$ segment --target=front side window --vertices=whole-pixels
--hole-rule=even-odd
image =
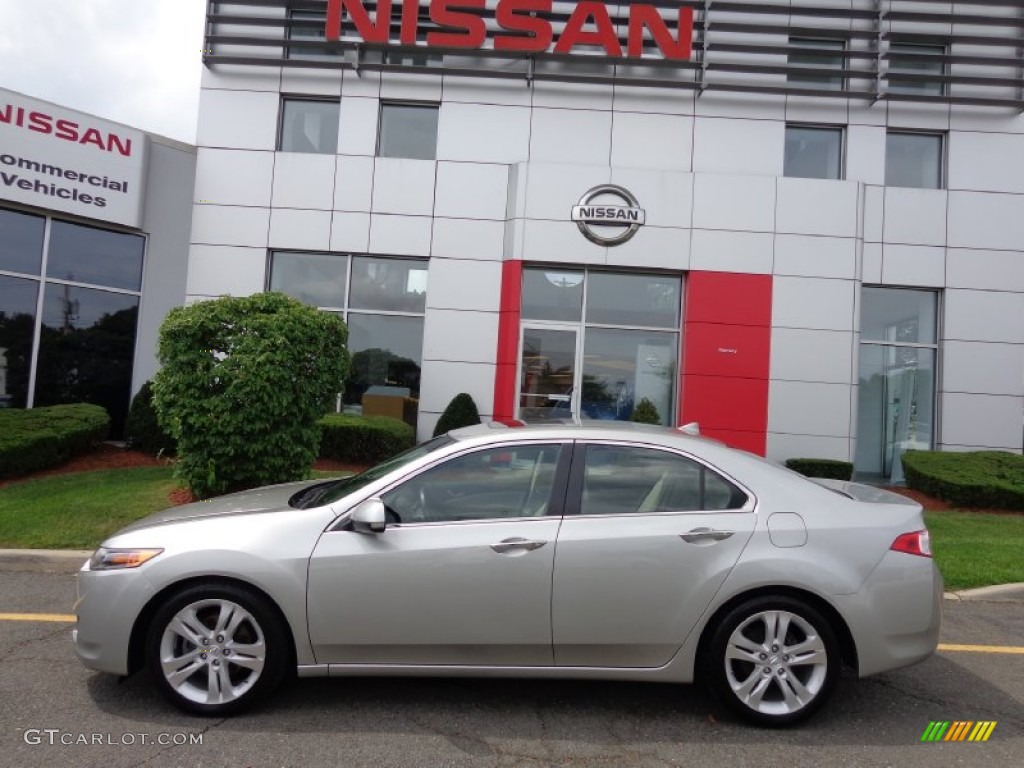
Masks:
[[[844,85],[844,79],[841,73],[845,65],[845,44],[843,40],[792,37],[788,40],[791,51],[788,57],[788,63],[793,67],[812,69],[833,69],[841,72],[835,75],[798,72],[791,71],[787,77],[788,82],[818,88],[841,90]]]
[[[285,98],[282,102],[282,112],[280,136],[278,150],[285,152],[291,152],[325,154],[335,154],[337,150],[340,109],[340,101]]]
[[[665,512],[710,511],[741,509],[747,503],[747,495],[731,482],[699,463],[670,452],[646,447],[610,445],[588,445],[586,449],[580,515],[647,514]]]
[[[832,128],[797,126],[788,125],[785,132],[784,175],[788,177],[828,179],[842,179],[842,154],[843,132],[842,128]]]
[[[943,95],[945,91],[943,79],[946,73],[946,65],[943,58],[947,50],[945,45],[896,42],[892,42],[889,47],[889,87],[892,92],[934,95]],[[910,79],[900,79],[901,74],[908,75]]]
[[[392,103],[381,103],[378,146],[378,156],[386,157],[433,160],[436,156],[438,115],[439,109],[437,105]]]
[[[390,490],[381,496],[393,521],[401,524],[457,522],[517,518],[535,518],[547,515],[561,446],[555,444],[502,446],[479,451],[457,457],[426,471]]]
[[[938,134],[890,131],[886,138],[886,185],[891,186],[936,189],[941,188],[943,181],[942,165],[943,149],[943,136]]]

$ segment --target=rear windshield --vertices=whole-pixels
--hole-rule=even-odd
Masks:
[[[419,445],[385,461],[359,474],[319,486],[315,486],[315,492],[298,494],[290,500],[291,506],[301,508],[320,506],[333,503],[403,466],[414,462],[430,453],[455,442],[453,438],[446,435],[442,435]]]

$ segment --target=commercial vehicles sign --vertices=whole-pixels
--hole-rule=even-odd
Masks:
[[[147,146],[145,133],[0,88],[0,200],[7,200],[132,227],[140,226],[142,210],[142,188]]]
[[[366,43],[416,45],[421,21],[427,21],[426,47],[480,49],[528,53],[587,54],[602,53],[612,59],[641,58],[647,40],[652,40],[662,58],[686,61],[692,56],[693,10],[690,6],[670,9],[640,2],[629,3],[625,47],[620,39],[617,24],[605,2],[589,1],[574,3],[566,18],[567,4],[546,0],[377,0],[327,0],[326,39],[334,42],[353,32]],[[662,13],[674,15],[670,26]],[[620,4],[614,2],[612,7],[618,15]],[[375,6],[372,18],[368,6]],[[396,40],[393,29],[399,30]]]

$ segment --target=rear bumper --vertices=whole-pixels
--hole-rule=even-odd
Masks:
[[[859,675],[863,677],[915,664],[925,660],[935,653],[939,638],[943,592],[942,578],[932,559],[889,550],[858,593],[834,598],[837,607],[846,618],[857,649]]]

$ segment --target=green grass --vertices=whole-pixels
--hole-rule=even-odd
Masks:
[[[178,486],[171,467],[140,467],[62,474],[14,483],[0,489],[0,548],[91,549],[116,530],[151,513],[172,506],[167,495]],[[313,471],[314,479],[342,476],[349,473]]]
[[[1024,582],[1024,516],[975,513],[954,511],[926,512],[926,523],[931,534],[932,550],[948,590],[957,590],[997,584]]]

